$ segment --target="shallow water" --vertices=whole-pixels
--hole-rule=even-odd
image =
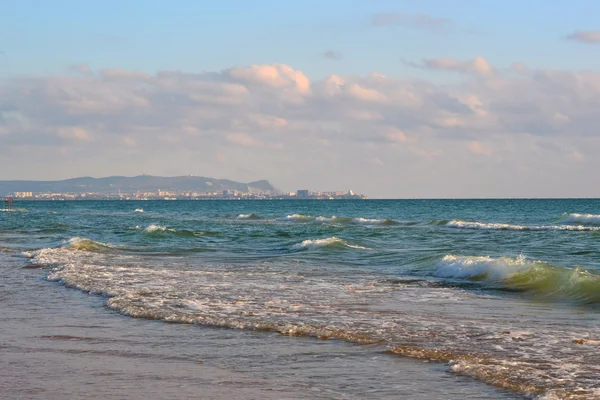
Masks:
[[[510,398],[528,396],[552,398],[600,398],[599,252],[600,200],[424,200],[420,201],[330,201],[22,202],[17,212],[0,213],[0,255],[3,260],[0,302],[7,311],[0,332],[0,351],[11,367],[0,372],[0,390],[17,399],[23,392],[34,398],[59,398],[66,385],[74,397],[117,396],[124,390],[126,398],[183,396],[199,391],[211,398],[297,398],[365,398]],[[103,388],[88,393],[87,384]]]

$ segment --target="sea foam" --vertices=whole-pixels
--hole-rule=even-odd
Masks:
[[[581,225],[521,225],[502,223],[489,223],[473,221],[452,220],[444,224],[446,227],[464,229],[495,230],[533,231],[599,231],[600,227],[593,227]]]
[[[325,247],[337,247],[335,246],[343,247],[359,249],[369,249],[369,248],[361,246],[351,244],[344,240],[336,237],[328,237],[330,238],[305,240],[293,246],[292,245],[292,250],[302,250],[307,249],[312,250]]]
[[[163,231],[168,231],[166,230],[174,231],[171,229],[169,229],[164,226],[159,225],[151,224],[144,229],[145,231],[150,233],[152,232]]]
[[[562,221],[566,223],[578,223],[596,225],[600,225],[600,215],[590,214],[586,214],[574,213],[568,214],[564,213]]]
[[[261,218],[257,215],[253,213],[251,214],[240,214],[236,217],[239,219],[259,219]]]

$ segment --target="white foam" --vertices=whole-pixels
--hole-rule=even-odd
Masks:
[[[445,278],[451,278],[468,279],[472,278],[483,277],[488,280],[497,281],[502,281],[507,279],[514,274],[531,268],[535,262],[527,259],[522,255],[515,258],[504,257],[498,258],[494,258],[486,256],[468,256],[446,255],[437,265],[435,276]]]
[[[339,218],[335,216],[330,217],[320,216],[316,218],[316,221],[323,222],[330,222],[334,221]]]
[[[573,213],[569,214],[563,214],[563,222],[570,223],[580,223],[589,224],[600,225],[600,215],[590,214],[586,214]]]
[[[236,217],[239,219],[259,219],[259,217],[255,214],[251,213],[253,214],[240,214]]]
[[[317,239],[305,240],[302,242],[297,244],[292,247],[293,250],[312,249],[316,249],[337,244],[342,245],[346,247],[358,249],[369,249],[369,248],[361,246],[351,244],[342,239],[335,237],[330,237],[323,239]]]
[[[189,270],[188,265],[170,260],[161,265],[151,266],[139,255],[120,255],[86,252],[65,247],[35,251],[36,263],[55,266],[47,278],[87,292],[105,294],[109,308],[134,317],[244,329],[270,330],[284,334],[333,338],[358,343],[368,340],[385,340],[391,347],[396,342],[409,342],[408,355],[427,357],[446,361],[445,351],[456,359],[448,362],[452,371],[473,376],[491,383],[513,382],[521,387],[573,388],[576,384],[584,389],[582,396],[593,398],[598,375],[594,364],[582,356],[594,350],[595,343],[586,340],[598,338],[598,326],[581,318],[574,325],[533,313],[524,313],[517,318],[510,302],[505,307],[479,308],[481,295],[446,287],[401,286],[387,283],[377,276],[354,279],[342,273],[327,276],[306,274],[261,265],[256,267],[220,266],[202,263]],[[507,259],[448,255],[437,266],[448,274],[471,276],[473,268],[506,277],[506,270],[518,270],[536,263],[521,257]],[[343,239],[331,237],[305,241],[298,245],[325,246]],[[576,343],[573,339],[586,339],[585,344]],[[477,357],[461,357],[470,353]]]
[[[139,208],[140,209],[135,209],[135,211],[133,212],[142,213],[145,211],[143,209]]]
[[[360,218],[356,218],[352,219],[353,224],[354,223],[367,225],[376,224],[382,224],[387,222],[389,220],[383,219],[366,218],[358,217]]]
[[[314,217],[304,215],[295,213],[296,214],[287,215],[286,217],[277,219],[280,221],[305,221],[314,220]]]
[[[444,225],[452,228],[467,229],[492,230],[504,230],[527,231],[596,231],[600,230],[600,227],[592,227],[581,225],[517,225],[502,223],[487,223],[472,221],[452,220]]]
[[[156,225],[154,224],[152,224],[145,228],[146,233],[147,232],[165,231],[168,229],[164,226]]]
[[[297,244],[292,247],[293,250],[308,249],[314,249],[323,247],[338,243],[343,243],[343,240],[336,237],[329,237],[331,238],[319,239],[309,240],[305,240]]]

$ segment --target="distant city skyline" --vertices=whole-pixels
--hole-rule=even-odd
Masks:
[[[216,2],[176,1],[83,2],[72,0],[42,1],[3,2],[0,17],[0,180],[56,180],[81,176],[142,175],[201,175],[247,182],[265,178],[285,193],[303,189],[326,191],[347,188],[374,198],[599,197],[600,145],[600,22],[600,2],[580,0],[569,1],[487,2],[471,0],[377,1],[353,2],[337,0],[321,2],[224,1]]]
[[[284,192],[274,187],[266,180],[244,183],[198,176],[157,177],[157,176],[142,175],[134,177],[126,177],[120,176],[99,178],[81,177],[66,180],[50,181],[0,181],[0,195],[5,201],[17,199],[24,200],[214,200],[241,200],[310,199],[329,200],[342,199],[367,199],[365,195],[350,190],[344,191],[335,190],[325,191],[315,191],[302,188],[292,192]]]

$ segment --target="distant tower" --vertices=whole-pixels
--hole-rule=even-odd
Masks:
[[[297,190],[296,196],[299,197],[308,197],[309,195],[309,191],[307,190]]]

